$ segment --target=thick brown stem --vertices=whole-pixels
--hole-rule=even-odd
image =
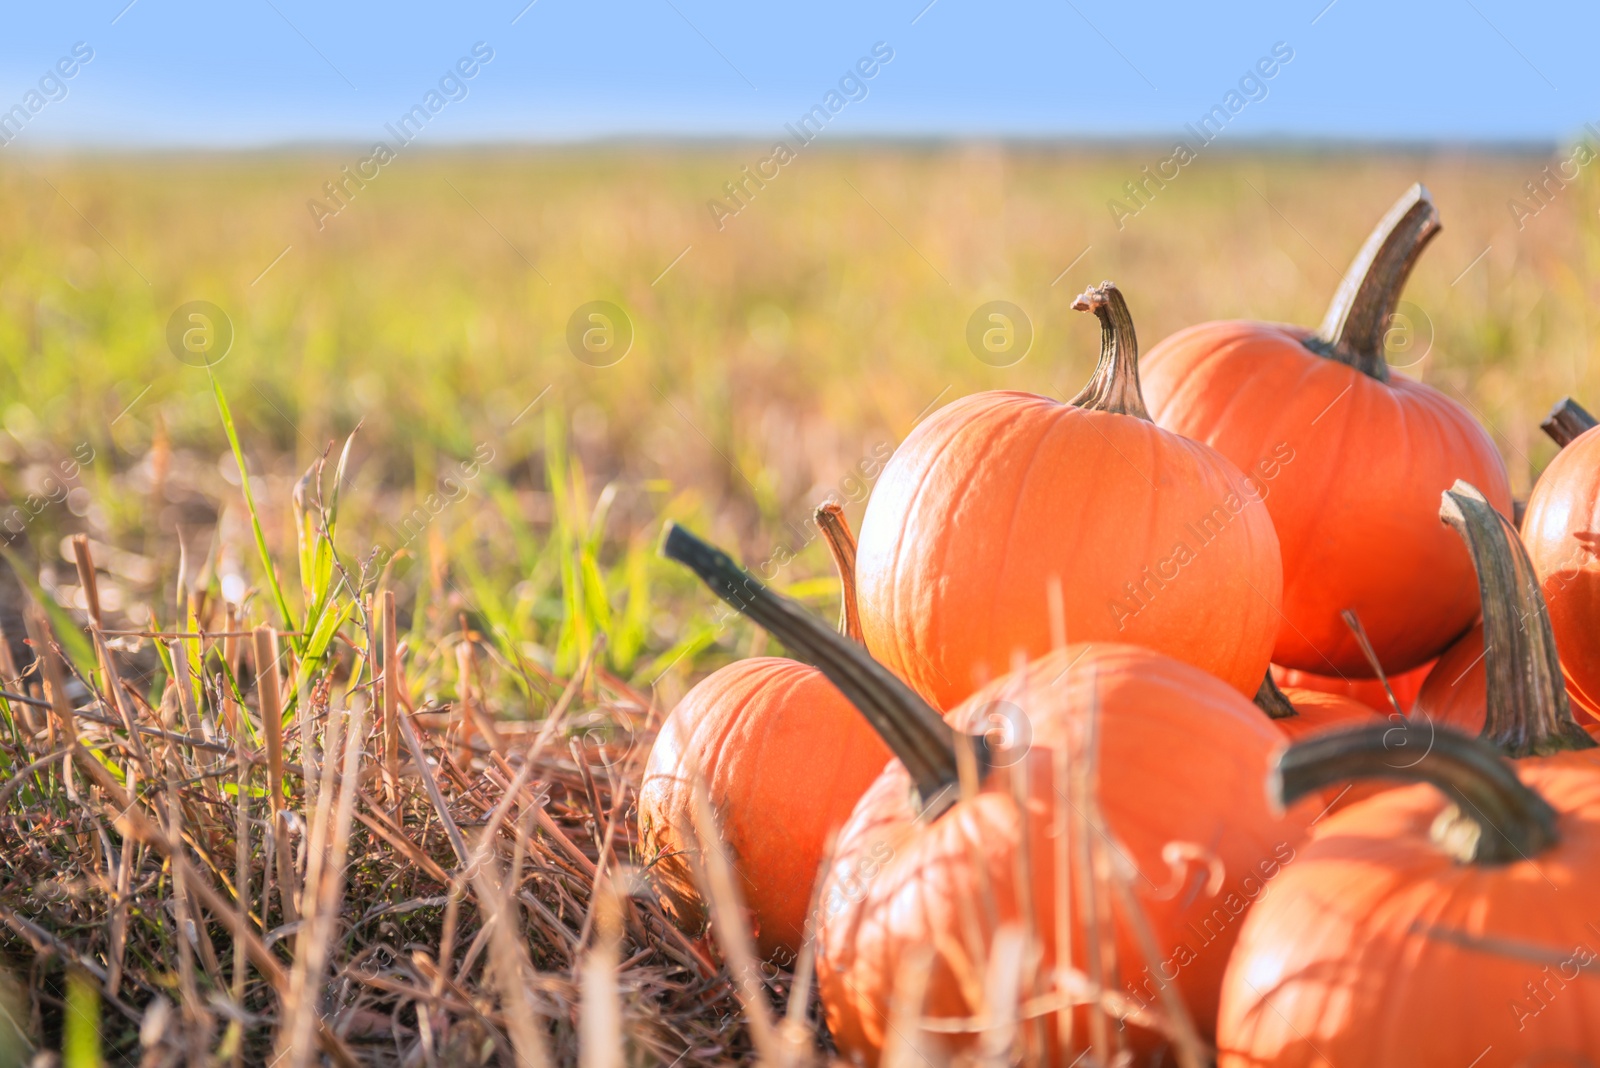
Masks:
[[[814,517],[829,549],[839,576],[841,588],[841,609],[838,631],[859,644],[864,644],[859,614],[856,584],[856,542],[841,505],[830,501],[818,507]]]
[[[1462,537],[1474,562],[1480,591],[1487,686],[1487,712],[1482,736],[1510,756],[1543,755],[1564,750],[1593,748],[1597,744],[1572,718],[1553,634],[1535,570],[1515,530],[1472,485],[1459,480],[1442,495],[1440,518]]]
[[[1583,433],[1597,425],[1596,418],[1571,397],[1567,397],[1555,405],[1540,425],[1541,429],[1563,449]]]
[[[1455,804],[1433,825],[1433,839],[1460,862],[1490,865],[1530,859],[1558,842],[1557,812],[1535,791],[1520,781],[1512,767],[1484,742],[1450,730],[1417,722],[1401,727],[1379,725],[1320,735],[1288,747],[1280,756],[1275,770],[1273,791],[1284,805],[1326,787],[1353,780],[1382,779],[1432,784]]]
[[[662,546],[663,555],[692,569],[720,598],[774,635],[798,657],[815,665],[858,710],[910,772],[925,817],[931,818],[957,799],[959,782],[954,731],[936,711],[859,646],[808,614],[798,603],[767,588],[724,553],[670,522]],[[987,765],[985,739],[977,736],[971,739],[982,763]]]
[[[1347,271],[1329,307],[1318,334],[1304,343],[1313,351],[1346,364],[1379,381],[1389,380],[1384,341],[1389,322],[1407,279],[1424,247],[1441,229],[1439,215],[1426,188],[1416,183],[1402,195],[1376,226]]]
[[[1277,685],[1269,668],[1254,699],[1254,703],[1272,719],[1277,720],[1293,718],[1299,714],[1287,697]]]
[[[1151,421],[1141,394],[1138,367],[1138,345],[1132,318],[1122,294],[1112,282],[1106,281],[1099,286],[1088,289],[1076,299],[1072,307],[1076,310],[1093,312],[1101,323],[1101,351],[1094,375],[1081,392],[1069,402],[1076,407],[1131,416]]]

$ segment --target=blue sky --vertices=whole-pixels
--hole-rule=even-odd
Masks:
[[[518,0],[449,4],[328,4],[325,0],[99,1],[7,6],[0,42],[0,111],[19,103],[81,41],[95,54],[4,151],[83,145],[237,147],[312,140],[371,142],[481,41],[495,54],[421,136],[428,142],[746,135],[767,140],[816,103],[879,41],[895,53],[830,127],[830,136],[1170,137],[1219,102],[1280,41],[1294,52],[1229,128],[1232,137],[1562,141],[1600,119],[1600,69],[1591,52],[1600,34],[1600,4],[1556,3],[1539,10],[1508,0],[1293,0],[1198,3],[983,2],[959,0],[782,4],[705,0]]]

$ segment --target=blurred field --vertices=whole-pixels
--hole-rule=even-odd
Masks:
[[[1594,183],[1570,186],[1519,232],[1507,204],[1549,160],[1528,156],[1209,155],[1189,167],[1119,231],[1106,204],[1156,156],[1147,151],[973,148],[815,151],[787,167],[718,232],[706,204],[759,155],[727,150],[616,149],[418,154],[396,160],[318,231],[305,204],[356,155],[14,159],[0,170],[0,371],[5,380],[0,486],[18,502],[82,442],[94,449],[75,494],[30,522],[26,534],[48,564],[60,532],[85,528],[97,540],[148,556],[155,566],[122,594],[129,606],[149,605],[177,572],[177,528],[202,557],[221,512],[223,561],[253,583],[207,375],[175,360],[163,340],[167,317],[184,300],[209,299],[231,315],[237,340],[215,373],[234,406],[274,547],[288,542],[288,490],[314,457],[361,423],[345,498],[350,554],[396,538],[386,531],[477,450],[494,457],[464,500],[443,509],[411,551],[439,544],[460,603],[553,652],[561,647],[560,566],[547,539],[557,503],[545,472],[549,441],[563,440],[584,477],[569,505],[584,528],[604,487],[615,489],[597,541],[607,606],[632,628],[609,655],[630,676],[691,634],[710,606],[645,552],[663,516],[684,517],[762,561],[825,494],[838,488],[879,444],[899,441],[930,402],[993,386],[1073,394],[1085,376],[1097,337],[1068,305],[1085,284],[1112,277],[1128,292],[1145,345],[1200,318],[1246,316],[1316,324],[1338,277],[1374,219],[1412,179],[1432,188],[1446,223],[1408,290],[1420,328],[1397,362],[1428,355],[1410,371],[1469,401],[1495,431],[1520,489],[1550,455],[1535,423],[1559,394],[1600,395],[1589,361],[1597,239]],[[1031,317],[1037,336],[1026,360],[1002,369],[975,360],[963,336],[969,314],[987,299],[1013,300]],[[637,337],[622,363],[600,369],[575,360],[564,336],[573,309],[600,298],[627,310]],[[821,573],[826,556],[814,546],[779,581]]]
[[[1520,496],[1553,452],[1536,423],[1562,394],[1600,402],[1600,373],[1590,367],[1600,261],[1599,190],[1584,177],[1519,227],[1507,203],[1552,160],[1531,154],[1203,154],[1119,230],[1106,203],[1165,150],[995,146],[808,149],[718,229],[707,206],[765,147],[414,152],[391,163],[319,231],[305,203],[365,153],[60,158],[5,156],[0,174],[0,492],[14,561],[82,624],[85,600],[63,537],[86,532],[94,547],[109,627],[174,626],[186,617],[178,586],[230,603],[255,590],[249,621],[283,624],[270,598],[209,376],[168,351],[167,318],[184,301],[211,300],[229,314],[237,338],[213,374],[232,406],[267,544],[281,571],[291,623],[304,618],[307,598],[295,576],[294,484],[332,444],[325,494],[343,441],[359,426],[340,493],[337,551],[355,574],[377,546],[404,552],[357,584],[397,592],[413,703],[443,709],[462,702],[457,644],[468,638],[486,659],[477,699],[506,723],[542,717],[575,674],[591,707],[637,699],[626,737],[647,740],[648,726],[708,667],[766,648],[766,637],[722,616],[712,599],[653,552],[664,518],[678,519],[772,570],[776,582],[832,617],[836,602],[825,549],[806,540],[805,519],[831,493],[858,519],[876,465],[932,405],[981,388],[1014,388],[1070,397],[1089,375],[1098,331],[1069,304],[1087,284],[1113,278],[1128,295],[1145,346],[1201,318],[1249,317],[1317,324],[1340,275],[1374,221],[1412,180],[1430,186],[1446,223],[1412,280],[1392,359],[1474,408],[1496,435]],[[574,309],[597,299],[625,308],[636,336],[624,360],[603,368],[575,359],[566,336]],[[990,367],[967,348],[967,318],[988,300],[1014,301],[1036,331],[1026,359]],[[152,707],[160,705],[169,667],[135,639],[125,650]],[[22,664],[21,588],[6,571],[0,621]],[[0,861],[0,904],[19,909],[25,873]],[[605,679],[578,670],[600,632]]]

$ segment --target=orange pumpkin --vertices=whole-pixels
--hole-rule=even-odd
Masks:
[[[1512,526],[1470,485],[1460,483],[1442,495],[1441,518],[1460,535],[1470,551],[1481,592],[1483,618],[1442,656],[1420,691],[1412,716],[1486,738],[1512,757],[1591,748],[1594,741],[1572,720],[1556,641],[1532,561]]]
[[[1355,698],[1336,693],[1297,687],[1279,688],[1270,672],[1265,678],[1255,700],[1256,704],[1291,741],[1325,729],[1371,723],[1381,714]]]
[[[1600,721],[1600,428],[1587,430],[1566,445],[1543,472],[1533,489],[1522,523],[1522,538],[1539,581],[1560,656],[1569,698],[1589,717]]]
[[[650,751],[639,793],[638,810],[644,857],[667,914],[681,927],[695,934],[705,927],[707,915],[692,866],[700,848],[692,817],[694,778],[700,776],[737,872],[755,928],[757,949],[764,957],[791,957],[799,949],[828,838],[848,817],[855,803],[892,757],[888,749],[836,687],[816,668],[789,659],[764,657],[740,660],[717,671],[690,690],[666,718]],[[841,513],[817,517],[841,565],[846,631],[854,626],[847,561],[849,532]]]
[[[1217,1032],[1220,1068],[1320,1068],[1327,1065],[1395,1068],[1442,1064],[1486,1068],[1592,1063],[1600,1054],[1600,935],[1595,926],[1595,887],[1600,884],[1600,773],[1576,754],[1519,761],[1515,770],[1482,740],[1414,723],[1402,748],[1389,725],[1315,737],[1283,754],[1276,777],[1284,803],[1354,778],[1428,782],[1389,791],[1327,817],[1251,910],[1226,972]]]
[[[1013,993],[1024,1004],[1042,1000],[1077,1018],[1071,1042],[1035,1008],[1022,1034],[1034,1053],[1066,1064],[1106,1023],[1066,1009],[1081,990],[1069,976],[1121,976],[1119,995],[1135,1049],[1152,1050],[1165,1037],[1143,1030],[1171,998],[1167,1038],[1210,1034],[1222,970],[1246,907],[1293,855],[1312,810],[1275,813],[1260,786],[1282,737],[1253,706],[1223,682],[1193,667],[1135,645],[1089,644],[1057,650],[989,686],[950,714],[948,723],[880,664],[694,537],[674,527],[663,551],[694,569],[714,590],[830,676],[897,754],[861,800],[839,836],[817,923],[817,978],[831,1033],[844,1057],[872,1065],[882,1049],[897,969],[924,948],[933,952],[922,1001],[909,1007],[910,1019],[935,1018],[938,1031],[967,1031],[968,1035],[907,1035],[917,1042],[969,1045],[979,1008],[967,996],[985,985],[980,961],[1020,931],[1042,955],[1025,954]],[[1127,864],[1131,898],[1111,901],[1092,873]],[[1144,957],[1129,908],[1143,910],[1157,957]],[[1075,930],[1071,974],[1054,967],[1063,930]],[[1068,759],[1080,774],[1061,773]]]
[[[1315,691],[1352,698],[1385,715],[1394,711],[1382,682],[1375,678],[1343,678],[1306,672],[1273,664],[1271,671],[1273,679],[1281,688],[1305,691]],[[1387,678],[1403,713],[1410,710],[1434,662],[1430,661],[1424,665]]]
[[[1480,486],[1497,509],[1511,514],[1507,472],[1492,442],[1466,409],[1430,386],[1388,373],[1383,341],[1402,286],[1422,248],[1440,226],[1427,191],[1416,185],[1386,215],[1353,262],[1318,334],[1295,326],[1238,321],[1204,323],[1181,331],[1151,349],[1140,371],[1152,415],[1161,426],[1214,447],[1247,473],[1275,524],[1282,551],[1284,620],[1271,659],[1285,667],[1329,675],[1371,677],[1371,667],[1339,613],[1353,608],[1365,623],[1378,659],[1399,674],[1431,660],[1471,624],[1478,611],[1470,563],[1460,546],[1436,521],[1432,502],[1459,477]]]
[[[1352,697],[1339,693],[1293,687],[1280,689],[1274,679],[1275,672],[1268,672],[1254,702],[1292,742],[1323,731],[1368,725],[1379,721],[1385,714],[1392,719],[1399,719],[1391,709],[1383,714]],[[1331,788],[1321,797],[1325,811],[1332,811],[1353,803],[1382,789],[1371,784],[1357,784]]]
[[[967,396],[936,412],[915,429],[893,455],[873,492],[862,523],[858,558],[859,594],[865,639],[870,652],[937,707],[947,709],[1024,658],[1036,657],[1051,648],[1049,590],[1056,582],[1064,592],[1065,630],[1072,641],[1109,640],[1142,645],[1202,668],[1252,696],[1266,668],[1278,625],[1281,570],[1273,525],[1238,469],[1212,449],[1161,429],[1149,420],[1140,397],[1135,329],[1120,291],[1108,283],[1081,296],[1074,307],[1095,312],[1102,325],[1101,359],[1090,385],[1067,405],[1024,392],[998,391]]]

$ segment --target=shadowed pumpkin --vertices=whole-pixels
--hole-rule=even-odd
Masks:
[[[1356,779],[1427,783],[1387,791],[1328,817],[1251,910],[1229,965],[1222,994],[1217,1036],[1220,1068],[1320,1068],[1327,1065],[1391,1068],[1441,1064],[1501,1068],[1539,1064],[1589,1064],[1600,1051],[1600,982],[1595,981],[1594,887],[1600,884],[1600,777],[1592,763],[1574,763],[1574,755],[1518,761],[1515,769],[1482,740],[1413,722],[1402,746],[1388,725],[1313,738],[1288,749],[1279,762],[1275,791],[1284,803]]]
[[[1260,787],[1282,735],[1232,687],[1190,665],[1129,644],[1088,644],[1059,649],[990,684],[943,719],[881,665],[680,528],[672,530],[665,552],[693,568],[712,588],[833,679],[896,753],[841,831],[817,918],[817,976],[830,1031],[845,1058],[874,1065],[888,1042],[896,979],[904,963],[931,954],[920,971],[921,998],[907,1007],[905,1040],[953,1051],[992,1041],[993,1020],[1022,1015],[1021,1042],[1030,1055],[1065,1064],[1093,1043],[1104,1053],[1117,1023],[1082,1006],[1082,990],[1121,974],[1113,1002],[1129,1026],[1123,1038],[1144,1053],[1171,1041],[1180,1064],[1197,1065],[1214,1017],[1222,972],[1244,911],[1293,854],[1313,810],[1275,813]],[[997,986],[991,966],[1020,938],[1027,951]],[[985,991],[1008,990],[1006,1004],[987,1004]],[[1121,873],[1107,881],[1108,863]]]

